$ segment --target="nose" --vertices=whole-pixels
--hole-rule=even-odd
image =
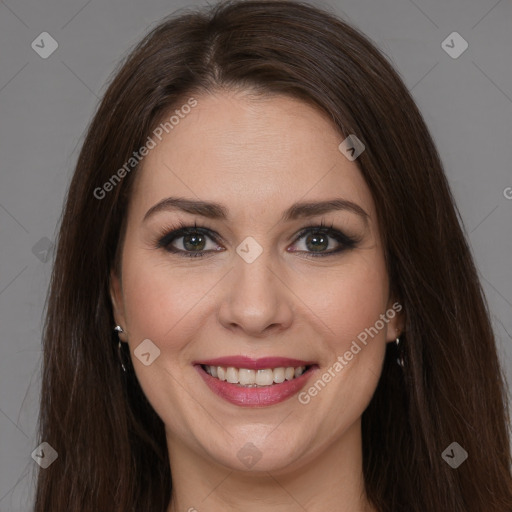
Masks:
[[[218,315],[219,321],[226,329],[243,332],[247,337],[265,337],[270,334],[274,335],[288,328],[292,322],[293,314],[293,293],[286,282],[286,273],[278,270],[277,265],[272,264],[270,251],[264,250],[256,260],[248,264],[242,257],[235,256],[234,267],[227,277],[225,283]]]

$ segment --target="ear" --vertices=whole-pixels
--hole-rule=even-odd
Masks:
[[[109,288],[113,311],[114,319],[115,323],[123,328],[123,332],[118,333],[120,341],[127,342],[127,326],[124,311],[124,304],[121,280],[113,268],[110,273],[110,279]]]
[[[385,314],[388,319],[386,331],[386,342],[395,342],[396,338],[403,334],[405,326],[405,313],[402,304],[394,298],[390,298],[387,309]]]

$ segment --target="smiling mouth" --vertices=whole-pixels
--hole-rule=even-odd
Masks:
[[[283,367],[260,369],[257,370],[227,366],[200,365],[204,372],[216,379],[220,381],[224,381],[246,388],[263,388],[281,384],[286,381],[291,381],[299,377],[311,369],[313,365],[293,367]]]

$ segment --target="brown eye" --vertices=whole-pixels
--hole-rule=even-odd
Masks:
[[[314,252],[318,252],[328,248],[329,244],[329,236],[325,234],[321,233],[309,233],[305,240],[306,247],[310,248]]]
[[[169,232],[159,240],[157,246],[171,253],[177,253],[186,257],[201,257],[205,256],[207,252],[218,251],[218,247],[215,243],[211,249],[207,249],[207,243],[209,239],[216,242],[216,240],[208,229],[195,226],[186,226],[179,229]]]
[[[188,226],[181,224],[180,228],[169,231],[158,240],[157,247],[178,255],[186,257],[204,257],[224,249],[218,245],[217,238],[210,229],[197,226]],[[295,240],[295,245],[300,240],[304,238],[305,249],[289,251],[303,253],[308,257],[320,257],[333,255],[355,247],[359,241],[332,227],[321,225],[307,227],[301,231]],[[208,249],[208,241],[213,241],[212,246]]]
[[[183,245],[186,250],[190,250],[192,251],[197,250],[201,251],[204,250],[205,242],[205,235],[198,233],[190,233],[182,236],[183,241]]]
[[[313,226],[301,231],[295,242],[305,237],[304,243],[305,249],[297,252],[304,252],[308,256],[317,257],[333,255],[352,248],[356,246],[357,240],[345,234],[338,230],[331,227]],[[334,249],[328,250],[327,249],[334,245]]]

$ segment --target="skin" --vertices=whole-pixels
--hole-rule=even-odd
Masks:
[[[193,361],[238,354],[254,357],[278,356],[317,361],[319,368],[304,389],[310,386],[348,350],[358,334],[374,324],[396,301],[390,292],[373,198],[355,162],[351,162],[337,149],[343,138],[323,113],[302,101],[281,95],[261,99],[243,92],[224,91],[195,97],[199,104],[146,156],[138,173],[128,212],[126,235],[122,250],[121,276],[111,274],[111,293],[116,322],[125,329],[120,339],[129,344],[136,375],[150,403],[165,424],[173,481],[173,495],[167,511],[229,511],[268,512],[373,511],[364,496],[362,468],[361,416],[371,399],[380,376],[387,342],[393,342],[402,330],[402,316],[396,314],[306,406],[294,396],[273,406],[250,408],[233,405],[211,392],[192,365]],[[200,250],[211,251],[205,258],[189,258],[157,248],[155,242],[179,221],[209,228],[219,236],[219,243],[207,235]],[[325,257],[306,257],[316,250],[306,235],[296,241],[300,229],[322,222],[360,240],[356,247]],[[368,224],[354,212],[342,210],[281,223],[281,213],[296,201],[318,201],[342,197],[357,204],[368,213]],[[228,220],[214,220],[176,210],[161,211],[142,221],[149,208],[169,196],[220,202],[229,210]],[[263,253],[250,265],[236,253],[236,247],[249,235],[262,246]],[[150,339],[160,350],[160,356],[147,367],[132,352],[145,339]],[[254,444],[262,458],[250,469],[236,455],[248,443]],[[179,237],[171,245],[183,251],[194,251]],[[340,246],[336,239],[330,238],[326,253]]]

